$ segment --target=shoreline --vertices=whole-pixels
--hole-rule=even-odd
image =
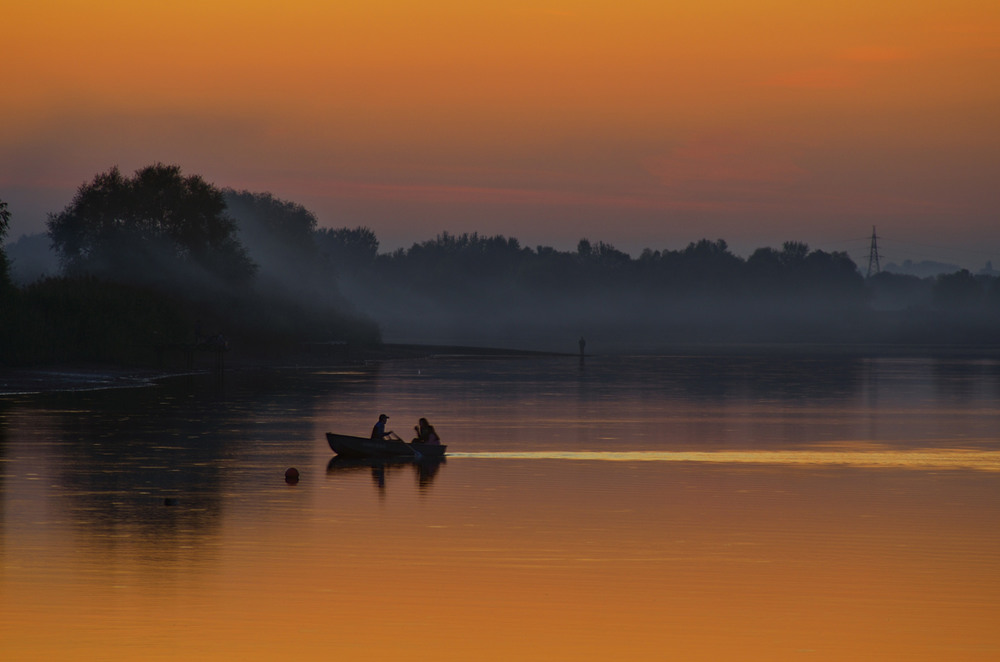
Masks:
[[[157,380],[190,373],[174,372],[139,368],[131,369],[113,366],[61,366],[52,367],[20,368],[0,371],[0,398],[4,397],[37,395],[41,393],[91,391],[124,388],[141,388],[153,386]]]

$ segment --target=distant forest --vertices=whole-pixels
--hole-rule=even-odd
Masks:
[[[866,279],[846,253],[816,250],[796,240],[758,249],[745,259],[732,253],[724,240],[699,239],[680,249],[647,249],[635,258],[602,241],[580,240],[575,251],[523,246],[516,238],[447,233],[393,252],[380,252],[378,237],[368,228],[319,228],[316,217],[301,205],[263,193],[216,189],[196,176],[185,177],[178,167],[155,164],[126,177],[114,168],[82,186],[68,208],[49,217],[47,234],[23,238],[0,254],[1,362],[9,364],[79,360],[149,363],[165,349],[221,336],[234,348],[257,355],[279,354],[314,343],[342,342],[372,346],[383,341],[482,345],[572,351],[582,335],[593,351],[638,351],[720,343],[995,344],[1000,330],[1000,278],[974,275],[964,270],[927,279],[882,272]],[[55,273],[14,283],[9,263],[42,264],[52,251],[59,259]],[[10,225],[6,205],[0,201],[0,241]]]
[[[1000,326],[1000,277],[974,276],[965,270],[926,279],[883,272],[866,279],[846,253],[811,250],[805,243],[788,241],[779,248],[761,247],[745,259],[732,253],[724,240],[699,239],[680,249],[644,250],[636,259],[604,242],[580,239],[576,251],[559,251],[547,246],[525,247],[514,237],[440,234],[436,238],[388,253],[378,253],[376,236],[364,228],[319,231],[321,250],[338,269],[338,284],[344,295],[378,320],[387,338],[440,342],[518,343],[549,348],[570,348],[579,334],[598,341],[597,346],[616,351],[666,349],[709,343],[996,343]]]

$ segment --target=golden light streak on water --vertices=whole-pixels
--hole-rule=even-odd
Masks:
[[[530,451],[506,452],[450,453],[451,458],[498,459],[522,459],[620,462],[680,462],[738,464],[809,465],[838,465],[858,467],[881,467],[927,469],[969,469],[983,471],[1000,471],[1000,451],[948,450],[921,451],[717,451],[705,452],[683,451],[613,451],[597,452],[575,451]]]

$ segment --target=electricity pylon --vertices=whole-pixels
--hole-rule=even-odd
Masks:
[[[874,225],[873,225],[870,248],[869,261],[867,277],[871,277],[874,271],[875,275],[880,272],[880,265],[879,260],[880,256],[878,252],[876,231]]]

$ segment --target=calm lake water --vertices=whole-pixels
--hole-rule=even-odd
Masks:
[[[518,359],[434,358],[344,369],[304,368],[178,377],[147,388],[0,397],[0,659],[9,660],[800,660],[997,660],[1000,651],[1000,363],[990,360],[715,357],[688,356]],[[418,417],[427,416],[449,446],[448,461],[436,466],[401,464],[380,467],[332,462],[325,431],[366,435],[381,412],[390,414],[389,428],[409,437]],[[301,472],[298,484],[285,484],[289,466]]]

